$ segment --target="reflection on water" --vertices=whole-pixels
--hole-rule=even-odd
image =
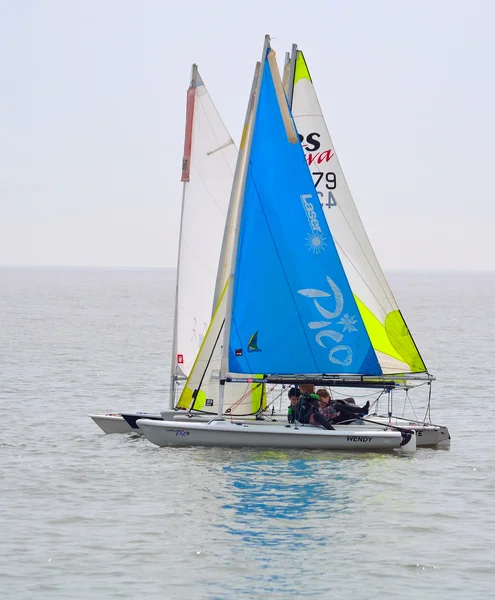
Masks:
[[[237,451],[216,449],[205,453],[199,461],[206,472],[203,477],[208,479],[211,474],[220,486],[216,491],[218,502],[212,542],[214,548],[223,547],[220,555],[225,566],[235,571],[235,577],[223,579],[221,593],[213,580],[210,584],[213,598],[230,598],[235,596],[284,598],[301,596],[301,583],[305,581],[304,597],[320,597],[334,591],[330,566],[343,553],[340,544],[345,543],[347,555],[354,545],[357,555],[367,540],[367,530],[360,526],[367,511],[367,501],[360,492],[360,486],[389,460],[396,461],[394,456],[363,454],[332,454],[320,451],[257,451],[245,449]],[[328,574],[322,572],[322,565],[329,564]],[[224,549],[228,544],[230,552],[228,560]],[[306,589],[311,581],[311,590]]]
[[[230,520],[224,526],[231,534],[240,536],[245,543],[257,545],[278,545],[290,535],[302,547],[307,545],[306,535],[308,518],[316,519],[327,517],[334,511],[345,510],[345,503],[331,492],[330,480],[342,477],[337,468],[323,478],[318,472],[317,464],[306,460],[270,462],[266,461],[237,463],[223,467],[226,474],[226,486],[233,496],[234,501],[223,505],[223,510],[235,512],[235,520],[231,525]],[[311,538],[312,543],[319,541],[322,536],[315,536]],[[271,526],[265,526],[268,520]]]

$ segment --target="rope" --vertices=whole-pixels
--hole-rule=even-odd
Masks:
[[[428,402],[425,414],[424,421],[426,422],[428,417],[428,422],[431,423],[431,390],[432,390],[431,386],[431,382],[428,382],[429,388]]]
[[[408,390],[406,390],[406,401],[408,400],[415,417],[415,420],[418,421],[418,418],[415,410],[409,395]],[[406,403],[405,401],[403,415],[404,417]]]

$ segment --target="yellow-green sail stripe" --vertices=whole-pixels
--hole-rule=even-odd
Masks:
[[[185,386],[182,392],[177,405],[178,408],[187,409],[191,407],[193,390],[189,386],[190,380],[194,373],[198,359],[208,338],[212,326],[215,321],[216,316],[225,294],[227,290],[230,278],[228,278],[213,314],[209,325],[191,370]],[[201,390],[199,389],[194,406],[195,409],[200,410],[203,408],[206,398],[206,394]]]
[[[358,308],[374,349],[384,354],[401,361],[409,366],[411,372],[425,372],[426,368],[413,340],[402,316],[399,310],[391,311],[386,317],[384,325],[380,321],[356,295],[354,295]]]
[[[307,65],[302,52],[298,50],[297,54],[296,65],[294,73],[294,85],[301,79],[307,79],[311,82],[311,79]]]
[[[251,411],[254,415],[259,409],[264,410],[266,407],[266,389],[265,384],[253,383],[252,382],[251,387],[252,392],[251,393]],[[254,375],[254,378],[263,378],[263,375]]]

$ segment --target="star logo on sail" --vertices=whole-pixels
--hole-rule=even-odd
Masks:
[[[326,239],[322,233],[312,233],[306,235],[306,245],[310,251],[314,254],[318,254],[324,250],[326,246]]]
[[[307,200],[312,198],[312,194],[305,194],[300,196],[303,207],[305,211],[309,226],[310,226],[311,232],[306,235],[306,245],[309,251],[313,252],[313,254],[318,254],[325,250],[326,245],[326,239],[322,231],[314,209],[314,205]]]
[[[258,346],[258,331],[255,332],[250,338],[249,340],[247,350],[248,348],[248,352],[261,352],[261,350]]]
[[[354,331],[358,331],[358,329],[354,326],[357,322],[355,316],[350,317],[348,313],[345,313],[342,317],[340,321],[336,322],[338,323],[336,324],[343,325],[343,332],[348,331],[349,333]]]

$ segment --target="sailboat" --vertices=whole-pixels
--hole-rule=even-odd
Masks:
[[[223,418],[226,399],[229,403],[233,385],[246,384],[258,387],[264,384],[312,384],[363,387],[394,387],[398,384],[382,367],[362,317],[324,214],[293,120],[270,42],[267,35],[261,61],[255,73],[232,189],[220,267],[227,275],[209,327],[181,397],[193,410],[197,399],[217,408],[218,418],[207,422],[158,421],[139,419],[136,423],[149,440],[158,445],[182,446],[187,445],[322,448],[337,450],[415,450],[417,441],[414,432],[395,429],[368,429],[362,426],[329,431],[310,426],[268,425],[242,422],[232,423]],[[217,394],[204,393],[205,386],[217,389]]]
[[[187,91],[185,136],[182,169],[183,190],[177,271],[171,378],[170,409],[174,406],[174,393],[181,381],[185,381],[189,375],[211,319],[213,307],[217,304],[217,273],[237,156],[237,149],[216,108],[199,73],[197,65],[193,65],[189,87]],[[91,418],[106,433],[122,433],[139,431],[135,423],[138,418],[162,419],[158,413],[136,412],[112,414],[91,414]],[[208,223],[208,235],[205,235],[204,224]]]
[[[416,385],[426,385],[431,396],[431,385],[434,378],[429,372],[421,356],[372,247],[346,181],[319,102],[304,54],[294,43],[290,57],[286,56],[286,68],[287,76],[286,90],[296,126],[315,185],[322,208],[355,300],[380,366],[384,374],[393,375],[396,382],[398,373],[407,384],[400,386],[406,392]],[[418,435],[418,445],[447,445],[451,442],[448,428],[428,422],[401,418],[390,415],[393,407],[389,406],[389,414],[381,416],[375,414],[371,417],[373,421],[414,427]]]

